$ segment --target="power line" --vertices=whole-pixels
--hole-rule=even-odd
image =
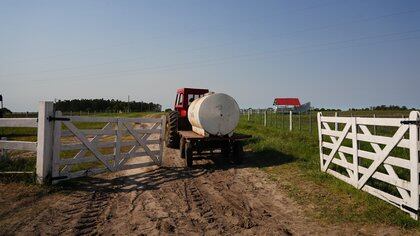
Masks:
[[[342,49],[349,48],[368,46],[375,45],[392,42],[402,41],[407,40],[420,39],[420,37],[407,37],[409,38],[404,38],[391,40],[387,40],[378,42],[369,43],[354,45],[343,47],[329,48],[325,49],[311,50],[301,51],[297,53],[288,53],[284,55],[291,55],[308,53],[319,52],[323,52]],[[199,64],[192,66],[180,67],[163,69],[161,70],[151,71],[153,72],[172,71],[182,69],[193,69],[211,66],[222,64],[229,61],[230,60],[224,60],[226,61],[222,61],[210,63]],[[254,60],[267,59],[271,57],[274,57],[276,55],[266,56],[268,55],[263,55],[259,57],[261,58],[240,58],[237,60]],[[113,75],[111,76],[101,76],[101,78],[111,77],[115,76]],[[79,80],[73,80],[70,82],[81,81]]]
[[[79,54],[83,55],[88,52],[99,51],[106,49],[107,50],[110,48],[117,48],[123,46],[132,45],[138,43],[137,39],[135,42],[131,42],[117,43],[106,46],[81,50],[73,52],[63,53],[42,57],[39,58],[25,59],[12,62],[8,63],[20,63],[29,61],[34,60],[42,60],[60,57],[62,56],[69,55]],[[326,3],[316,4],[311,6],[295,9],[287,12],[296,12],[309,10],[317,8],[324,7],[337,3],[337,0],[333,0]],[[227,28],[230,27],[225,24],[217,26],[209,27],[197,27],[196,29],[183,31],[183,34],[187,34],[196,33],[204,30],[219,29]],[[237,21],[242,22],[254,21],[268,18],[269,17],[276,16],[274,15],[269,16],[265,16],[256,18],[246,18],[248,19]],[[168,36],[172,35],[172,33],[167,33],[162,35],[150,37],[150,40],[155,39],[164,38]]]
[[[275,38],[283,36],[287,38],[297,33],[320,30],[324,30],[329,29],[340,26],[356,23],[373,21],[387,18],[407,14],[411,14],[415,13],[420,12],[420,9],[413,9],[415,10],[410,10],[391,13],[378,16],[360,18],[351,20],[346,22],[321,26],[312,28],[308,28],[295,31],[285,35],[283,34],[276,34],[262,38],[255,38],[250,40],[250,42],[263,39]],[[3,76],[8,77],[22,76],[35,73],[46,73],[53,72],[70,70],[80,68],[89,68],[107,65],[111,65],[116,63],[125,62],[137,61],[137,60],[145,58],[145,55],[140,57],[135,57],[130,59],[126,59],[108,62],[88,65],[68,67],[64,68],[45,70],[36,72],[24,73],[12,74],[0,75]],[[172,54],[183,54],[189,52],[215,48],[223,46],[232,45],[238,44],[238,42],[232,41],[231,42],[208,46],[200,47],[193,49],[175,50]]]
[[[108,73],[101,75],[94,74],[88,75],[78,75],[67,77],[67,79],[72,78],[78,78],[83,76],[83,80],[86,80],[86,77],[101,77],[99,78],[114,76],[119,75],[122,73],[129,73],[134,74],[145,71],[150,70],[158,71],[163,70],[173,69],[178,67],[199,65],[205,63],[213,63],[217,64],[225,62],[243,58],[256,57],[263,57],[269,55],[274,55],[285,52],[303,49],[310,49],[312,48],[343,44],[344,43],[351,43],[371,39],[388,37],[420,32],[420,29],[410,30],[411,31],[397,32],[370,36],[366,36],[355,38],[350,39],[314,44],[306,45],[290,48],[285,48],[280,50],[272,51],[263,51],[255,53],[247,53],[231,56],[214,59],[209,59],[196,62],[179,63],[161,66],[149,67],[134,70],[116,71],[118,72]],[[40,79],[34,81],[46,81],[50,79]]]

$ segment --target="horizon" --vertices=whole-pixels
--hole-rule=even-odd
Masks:
[[[44,1],[31,2],[1,1],[0,8],[0,80],[5,107],[13,111],[36,111],[38,101],[60,99],[97,98],[126,100],[128,94],[133,100],[160,103],[163,109],[172,107],[177,88],[186,87],[208,88],[212,91],[226,93],[234,97],[241,107],[270,108],[274,97],[299,97],[302,103],[309,102],[315,107],[345,109],[387,105],[394,105],[419,108],[420,95],[417,90],[420,85],[420,68],[417,64],[420,58],[420,1],[371,0],[367,1],[316,0],[304,1],[266,1],[262,4],[258,1],[176,1],[157,1],[76,1],[66,2]]]
[[[351,111],[352,109],[359,110],[382,110],[377,108],[382,107],[395,107],[399,109],[383,109],[386,110],[397,110],[401,109],[406,110],[420,110],[420,108],[416,107],[408,107],[403,105],[401,106],[393,104],[381,104],[379,105],[375,105],[368,107],[352,107],[345,109],[338,108],[332,107],[321,107],[311,106],[311,110],[315,111],[316,110],[327,110],[335,111],[333,110],[342,111]],[[144,101],[130,100],[130,103],[142,102],[145,103],[151,103],[156,104],[162,106],[160,111],[164,111],[167,109],[173,109],[173,105],[172,107],[164,107],[160,104],[152,101]],[[241,110],[254,109],[265,109],[276,108],[274,107],[276,106],[273,105],[266,107],[240,107]],[[127,101],[120,100],[116,99],[96,98],[89,99],[83,98],[79,99],[93,100],[97,99],[110,100],[118,101],[127,103]],[[38,110],[26,111],[15,111],[11,110],[12,113],[25,113],[27,112],[32,113],[36,113],[37,111]],[[64,100],[58,99],[57,100],[53,102],[68,101],[72,100],[73,99],[68,100]],[[3,107],[6,108],[10,110],[7,106]],[[101,112],[99,111],[91,111],[94,112]]]

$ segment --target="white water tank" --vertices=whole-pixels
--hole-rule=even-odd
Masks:
[[[221,136],[228,135],[232,135],[234,130],[237,126],[239,121],[240,115],[239,107],[235,100],[229,95],[222,93],[210,93],[202,97],[193,101],[189,107],[188,112],[188,119],[192,125],[193,131],[204,136],[213,135]]]

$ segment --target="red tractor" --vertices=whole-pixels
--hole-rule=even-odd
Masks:
[[[182,88],[177,90],[177,94],[175,102],[174,111],[172,111],[167,115],[166,132],[165,137],[167,147],[174,148],[180,148],[180,158],[185,159],[185,163],[187,167],[192,167],[194,156],[200,155],[205,151],[209,151],[212,155],[214,150],[220,150],[223,156],[230,158],[230,161],[236,164],[240,164],[242,160],[243,147],[242,142],[252,136],[248,135],[237,134],[227,135],[204,135],[194,132],[191,124],[188,118],[188,110],[191,104],[194,100],[205,96],[210,91],[207,89]]]
[[[166,143],[167,147],[174,148],[178,148],[180,144],[180,137],[178,131],[183,131],[192,130],[191,125],[188,120],[188,108],[191,103],[196,99],[205,96],[203,95],[210,91],[207,89],[183,88],[177,89],[177,93],[174,106],[174,110],[169,113],[167,118],[166,137]]]

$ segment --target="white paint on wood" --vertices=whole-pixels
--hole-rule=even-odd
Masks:
[[[39,104],[38,115],[38,124],[37,141],[38,139],[37,148],[37,152],[36,169],[37,179],[38,183],[45,184],[49,182],[49,177],[51,177],[52,169],[53,145],[53,135],[54,123],[49,121],[48,118],[54,115],[54,107],[52,102],[41,101]]]
[[[409,118],[387,118],[337,117],[325,117],[318,113],[318,127],[321,170],[326,172],[356,187],[382,199],[410,214],[415,219],[419,218],[416,214],[408,209],[412,209],[415,211],[419,210],[419,152],[420,148],[419,141],[419,127],[414,124],[407,125],[400,122],[406,120],[420,120],[420,113],[416,111],[412,111]],[[376,179],[396,187],[398,191],[398,196],[383,191],[367,184],[370,178]],[[376,126],[395,127],[399,129],[391,137],[376,135]],[[395,147],[399,147],[409,149],[410,158],[406,159],[402,157],[389,155]],[[401,179],[393,168],[396,166],[410,170],[410,180]],[[347,176],[334,170],[329,167],[329,162],[345,168],[347,172]],[[369,143],[374,152],[359,149],[358,144],[361,141]],[[345,124],[344,130],[332,130],[328,124],[340,123]],[[365,158],[374,161],[367,167],[359,165],[359,159]],[[343,146],[341,143],[344,139],[351,140],[351,146]],[[352,161],[348,162],[344,154],[352,155]],[[386,172],[378,171],[379,166],[383,165]],[[324,149],[329,150],[329,154],[324,154]],[[373,133],[369,130],[368,126],[373,128]],[[404,137],[406,133],[409,133],[409,138]],[[324,140],[329,138],[331,142]],[[386,145],[382,149],[380,145]]]
[[[35,118],[0,118],[0,127],[31,127],[35,128],[38,127],[37,119]]]
[[[292,118],[293,114],[292,111],[289,111],[289,130],[292,131],[293,127],[293,116]]]
[[[113,171],[113,166],[110,165],[108,161],[107,161],[103,158],[103,154],[97,150],[97,148],[82,134],[79,131],[73,124],[73,123],[66,121],[64,121],[63,124],[71,131],[75,134],[75,135],[88,149],[90,151],[105,165],[108,170]]]
[[[163,154],[163,140],[165,125],[165,118],[132,118],[88,117],[67,117],[57,113],[55,117],[62,118],[69,118],[71,121],[55,121],[61,132],[57,131],[55,135],[58,145],[56,148],[58,154],[53,156],[58,157],[57,165],[54,166],[54,177],[61,177],[70,178],[93,174],[97,171],[102,171],[102,168],[72,172],[70,166],[82,163],[98,162],[104,165],[108,170],[115,171],[143,166],[131,163],[127,163],[128,160],[135,157],[148,157],[152,159],[154,165],[160,165],[162,162]],[[79,129],[72,122],[102,122],[107,124],[101,129]],[[69,151],[72,150],[80,150],[73,158],[61,158],[59,153],[62,151]],[[80,142],[76,143],[70,143],[62,144],[61,136],[74,136]],[[114,148],[113,154],[103,154],[98,150],[101,148]],[[128,153],[121,153],[121,147],[132,147]],[[155,145],[159,145],[158,150],[150,149],[147,145]],[[158,139],[149,139],[152,134],[158,134]],[[114,137],[113,141],[101,140],[101,138]],[[68,130],[61,130],[62,126],[57,123],[63,123]],[[143,122],[153,124],[150,126],[143,126]],[[127,140],[126,134],[130,136],[133,140]],[[86,156],[88,150],[92,155]],[[60,171],[59,166],[64,166]]]
[[[61,142],[61,130],[62,122],[60,121],[54,121],[54,129],[53,134],[54,132],[53,145],[53,156],[52,177],[58,177],[59,175],[60,162]],[[56,111],[55,113],[55,117],[59,117],[63,114],[62,113],[61,111]]]
[[[8,141],[0,140],[0,149],[13,150],[18,150],[33,151],[37,151],[37,144],[36,142],[18,141]]]

